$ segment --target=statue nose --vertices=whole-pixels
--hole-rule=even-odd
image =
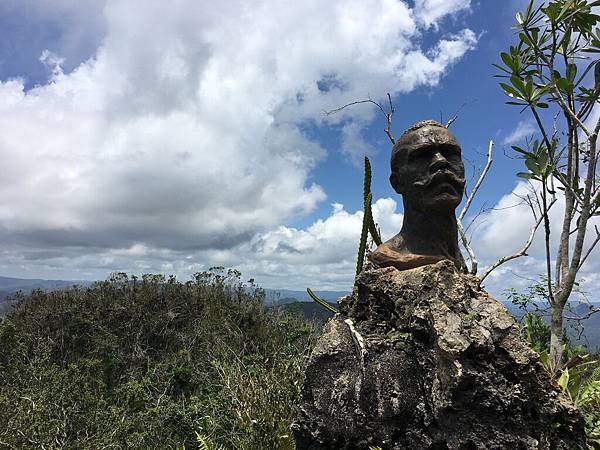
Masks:
[[[430,165],[430,171],[433,172],[449,167],[450,165],[448,161],[440,152],[436,152],[434,156]]]

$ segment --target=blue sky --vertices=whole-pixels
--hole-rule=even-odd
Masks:
[[[475,173],[484,163],[489,140],[496,142],[494,164],[471,210],[471,216],[484,206],[501,208],[480,215],[471,240],[483,267],[522,246],[532,221],[526,208],[501,209],[517,202],[512,193],[523,189],[515,175],[522,163],[511,157],[510,144],[533,134],[530,117],[507,105],[491,66],[514,40],[511,26],[524,1],[417,0],[408,2],[394,0],[275,2],[265,0],[209,2],[178,0],[170,2],[101,0],[41,2],[30,0],[0,0],[0,273],[5,276],[102,280],[112,271],[174,273],[182,278],[215,265],[234,266],[266,287],[299,289],[309,285],[316,288],[342,290],[350,287],[362,211],[362,156],[367,153],[373,165],[374,211],[385,238],[398,232],[402,219],[401,201],[388,184],[390,145],[383,131],[384,119],[371,105],[357,105],[330,117],[321,112],[368,96],[381,102],[390,91],[396,108],[392,132],[398,136],[409,124],[428,118],[447,120],[460,109],[451,129],[461,142],[468,173]],[[540,243],[535,242],[530,255],[491,276],[487,287],[497,295],[507,286],[523,286],[543,270]],[[596,260],[591,259],[586,276],[595,287]]]

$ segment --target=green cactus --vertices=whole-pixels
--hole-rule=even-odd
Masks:
[[[363,200],[366,204],[367,197],[371,190],[372,169],[371,166],[370,161],[366,155],[364,158],[364,170],[363,193]]]
[[[372,237],[376,245],[381,245],[382,241],[375,225],[373,218],[371,201],[372,201],[371,191],[371,187],[372,171],[370,161],[365,155],[364,164],[365,165],[364,172],[363,195],[364,210],[365,212],[365,219],[367,220],[368,230]]]
[[[363,266],[366,248],[366,244],[369,233],[376,245],[381,245],[382,241],[375,225],[372,214],[372,200],[371,185],[372,171],[369,159],[365,155],[364,162],[364,174],[363,193],[364,211],[362,228],[357,259],[356,272],[355,276],[358,276]]]
[[[382,241],[373,218],[371,206],[371,199],[365,204],[365,216],[368,221],[368,226],[369,232],[373,239],[374,243],[378,246],[382,244]]]
[[[368,235],[370,234],[373,240],[376,245],[381,245],[382,241],[373,218],[372,211],[372,198],[371,187],[372,171],[369,159],[365,155],[364,162],[363,200],[364,212],[356,265],[355,279],[362,270],[364,262]],[[338,311],[322,299],[321,299],[308,287],[307,291],[313,301],[323,306],[330,311],[336,312]]]
[[[364,260],[365,256],[366,246],[368,234],[368,224],[367,211],[365,210],[363,217],[362,229],[361,232],[358,251],[355,278],[360,273],[363,267]],[[365,202],[365,206],[368,202],[370,204],[372,196],[370,192],[366,195]]]
[[[326,301],[317,296],[310,288],[307,288],[307,292],[313,301],[322,306],[326,309],[334,313],[338,313],[338,310]]]

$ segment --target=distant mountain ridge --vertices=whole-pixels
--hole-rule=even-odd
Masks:
[[[69,287],[74,285],[89,286],[93,282],[86,280],[60,280],[24,279],[0,276],[0,315],[10,310],[11,304],[5,300],[20,290],[26,294],[35,289],[51,290]],[[306,291],[297,290],[265,288],[265,304],[270,306],[277,305],[285,306],[295,304],[292,308],[303,312],[308,319],[326,320],[330,314],[325,311],[320,311],[322,307],[314,303]],[[600,312],[583,321],[585,331],[582,336],[578,338],[576,331],[568,328],[568,332],[573,343],[584,345],[593,351],[600,351]],[[334,306],[339,298],[348,295],[350,291],[326,291],[318,290],[314,293]],[[518,318],[522,316],[522,312],[512,303],[500,300],[509,310],[512,315]],[[574,310],[581,314],[587,312],[579,310],[586,305],[574,305]],[[595,303],[596,307],[600,308],[600,304]]]
[[[0,276],[0,314],[10,309],[11,304],[6,300],[10,297],[20,291],[26,294],[36,289],[49,290],[64,288],[74,285],[82,285],[86,286],[91,284],[91,281],[79,280],[56,280],[34,279],[25,279]]]
[[[265,288],[266,295],[265,300],[265,304],[285,304],[299,301],[302,302],[313,302],[306,290],[302,291],[298,290],[278,289]],[[315,290],[314,292],[321,298],[331,303],[335,304],[338,298],[348,295],[350,291],[329,291]]]

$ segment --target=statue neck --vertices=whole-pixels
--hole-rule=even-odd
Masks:
[[[463,264],[465,264],[458,246],[458,233],[456,220],[454,209],[432,212],[424,212],[405,204],[403,225],[400,232],[401,240],[405,247],[410,253],[426,255],[439,255]]]

